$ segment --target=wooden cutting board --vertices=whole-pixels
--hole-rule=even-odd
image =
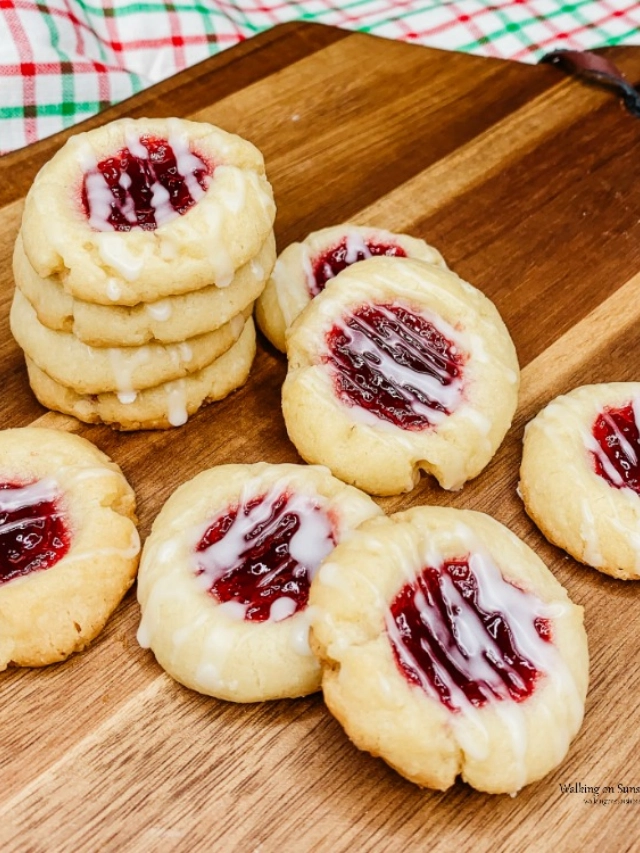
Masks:
[[[134,639],[140,613],[132,590],[93,647],[58,666],[0,674],[0,841],[2,850],[19,851],[370,851],[621,851],[638,849],[640,802],[590,805],[580,793],[562,793],[561,784],[597,786],[639,785],[640,664],[637,652],[640,585],[608,579],[578,565],[544,540],[523,512],[516,489],[523,425],[548,399],[581,383],[640,379],[640,121],[629,116],[612,93],[567,79],[551,66],[535,67],[425,49],[310,24],[283,25],[163,83],[86,123],[86,128],[123,115],[173,115],[210,121],[249,138],[263,151],[278,204],[277,233],[279,248],[317,228],[349,220],[408,232],[437,245],[453,268],[494,300],[513,335],[523,369],[521,399],[515,423],[490,467],[458,494],[446,494],[426,478],[412,494],[379,501],[387,512],[427,502],[489,511],[533,546],[585,610],[593,666],[585,723],[562,767],[515,797],[482,795],[459,783],[447,793],[422,791],[352,746],[318,697],[241,707],[203,697],[172,682]],[[30,393],[21,354],[10,336],[7,317],[12,291],[10,259],[26,190],[39,166],[60,146],[66,134],[0,159],[0,233],[2,426],[46,425],[79,432],[119,462],[137,491],[143,538],[164,500],[181,483],[212,464],[243,461],[300,461],[285,432],[279,402],[286,361],[263,341],[247,387],[172,432],[121,434],[44,411]],[[640,49],[619,49],[611,54],[633,82],[640,79]]]

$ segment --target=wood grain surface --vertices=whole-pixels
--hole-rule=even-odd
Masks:
[[[140,613],[132,590],[93,646],[65,663],[42,670],[12,670],[0,675],[0,848],[4,851],[287,851],[627,851],[640,849],[640,802],[590,806],[581,794],[562,793],[560,784],[640,786],[640,662],[637,655],[640,588],[581,567],[544,540],[526,516],[515,492],[524,423],[551,397],[585,382],[640,379],[640,122],[627,114],[612,93],[568,79],[551,66],[534,67],[431,50],[312,25],[290,24],[275,29],[169,80],[84,124],[90,127],[122,115],[175,115],[209,121],[249,138],[263,151],[278,205],[276,229],[279,248],[317,228],[348,220],[412,233],[436,245],[454,269],[495,301],[514,338],[523,371],[520,405],[512,428],[489,468],[459,493],[446,494],[426,478],[412,494],[379,501],[387,512],[426,502],[478,509],[504,522],[535,549],[585,610],[592,664],[585,723],[562,767],[515,797],[482,795],[459,783],[446,794],[419,790],[378,760],[356,750],[317,697],[241,707],[197,695],[171,681],[134,639]],[[286,361],[262,340],[247,387],[170,432],[122,434],[45,411],[31,395],[21,354],[8,331],[8,311],[13,289],[10,260],[25,193],[37,170],[64,141],[64,134],[0,159],[0,357],[3,427],[39,424],[70,430],[89,438],[121,465],[137,492],[143,538],[164,500],[178,485],[213,464],[242,461],[300,461],[286,434],[279,406]],[[632,82],[640,80],[640,49],[609,51]]]

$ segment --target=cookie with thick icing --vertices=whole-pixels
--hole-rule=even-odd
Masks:
[[[361,522],[382,512],[369,497],[333,478],[326,469],[316,466],[259,463],[251,465],[223,465],[203,472],[176,490],[161,510],[144,547],[137,591],[142,613],[138,639],[142,646],[151,648],[161,666],[176,680],[201,693],[240,703],[306,695],[319,689],[320,669],[308,646],[308,594],[319,563]]]
[[[126,402],[135,392],[181,378],[198,371],[215,361],[237,341],[251,312],[251,305],[218,329],[180,343],[168,344],[152,343],[137,347],[90,347],[70,333],[53,331],[40,323],[32,306],[19,289],[15,289],[10,314],[10,326],[13,336],[28,358],[57,382],[82,395],[101,394],[111,392],[118,394],[122,402]]]
[[[397,234],[381,229],[345,223],[312,232],[303,241],[290,244],[279,256],[271,276],[256,305],[256,319],[260,329],[276,348],[284,352],[286,348],[286,332],[296,318],[311,300],[323,290],[327,282],[348,266],[374,256],[413,257],[444,267],[445,263],[439,252],[424,241],[404,234]]]
[[[640,382],[619,382],[582,386],[552,400],[525,428],[519,490],[526,510],[549,541],[564,549],[577,560],[613,577],[628,580],[640,580]]]
[[[588,652],[582,612],[534,552],[505,527],[482,513],[437,507],[419,507],[366,522],[324,560],[310,592],[311,645],[323,664],[322,686],[325,702],[356,746],[384,759],[403,776],[421,786],[445,790],[459,777],[481,791],[512,794],[547,774],[562,762],[582,722],[588,682]]]
[[[0,641],[0,670],[10,666],[41,666],[59,661],[84,648],[97,636],[135,578],[140,548],[135,515],[135,496],[119,467],[87,440],[70,433],[42,428],[25,428],[0,431]]]
[[[457,489],[484,469],[495,453],[511,423],[517,402],[519,371],[515,347],[495,306],[487,297],[448,269],[409,258],[377,257],[357,263],[340,272],[308,306],[292,325],[287,340],[288,370],[282,393],[282,407],[289,436],[305,461],[327,465],[337,477],[372,494],[389,495],[413,489],[422,471],[432,474],[444,489]]]
[[[26,361],[30,385],[39,402],[46,407],[75,417],[87,423],[104,423],[121,430],[165,429],[182,425],[203,405],[223,399],[246,382],[255,356],[256,348],[256,336],[252,318],[246,321],[238,340],[222,355],[200,370],[175,380],[134,392],[127,399],[115,393],[83,395],[57,382],[27,357]]]
[[[70,333],[85,344],[94,347],[132,347],[152,343],[168,344],[181,342],[218,329],[251,305],[261,293],[275,261],[275,240],[271,233],[257,255],[237,271],[228,287],[210,286],[179,295],[131,306],[103,305],[76,298],[67,293],[58,279],[52,277],[41,278],[30,265],[24,253],[21,235],[16,241],[13,266],[15,283],[33,307],[41,324],[55,331]]]
[[[40,170],[26,197],[22,225],[23,248],[31,265],[40,277],[56,277],[66,292],[79,299],[109,305],[136,305],[214,285],[222,287],[230,283],[236,271],[255,257],[272,230],[275,213],[272,191],[265,175],[263,156],[250,142],[207,123],[171,118],[124,119],[73,136]]]

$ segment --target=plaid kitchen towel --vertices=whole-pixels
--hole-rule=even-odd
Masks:
[[[549,50],[560,48],[583,49],[621,44],[640,44],[640,4],[635,0],[578,0],[568,3],[539,0],[446,0],[439,2],[420,0],[307,0],[300,2],[212,0],[100,0],[0,0],[0,155],[61,130],[150,85],[274,25],[293,20],[313,21],[434,47],[533,63]]]

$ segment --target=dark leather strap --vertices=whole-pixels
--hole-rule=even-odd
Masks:
[[[589,81],[613,88],[618,91],[627,110],[636,117],[640,117],[640,92],[631,85],[613,62],[596,53],[588,51],[564,50],[555,50],[543,56],[540,62],[552,64],[566,72],[584,78]]]

